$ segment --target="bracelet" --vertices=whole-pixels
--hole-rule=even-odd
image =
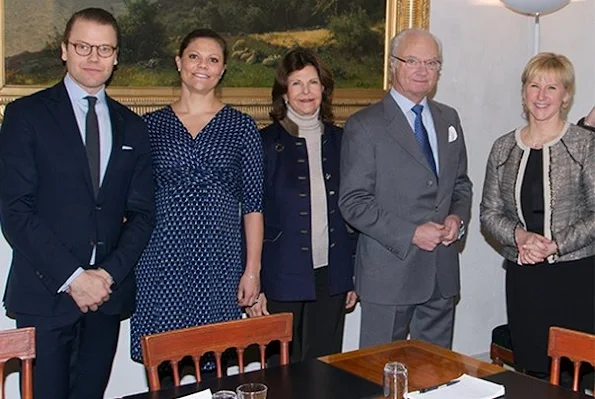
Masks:
[[[250,279],[256,279],[258,276],[256,274],[250,273],[244,273],[244,277],[245,276]]]

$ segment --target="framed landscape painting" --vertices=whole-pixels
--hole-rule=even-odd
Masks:
[[[177,97],[179,80],[173,59],[184,36],[198,27],[208,27],[220,33],[228,42],[229,54],[226,73],[219,91],[225,102],[244,108],[258,120],[266,119],[276,63],[290,49],[297,46],[313,48],[332,71],[336,83],[335,104],[338,116],[352,112],[352,108],[378,100],[387,86],[387,48],[389,39],[403,27],[414,26],[428,28],[429,0],[244,0],[240,2],[236,0],[0,0],[0,18],[2,62],[0,66],[0,105],[54,84],[62,78],[64,68],[59,56],[62,33],[67,20],[74,11],[91,6],[104,8],[116,16],[122,32],[118,67],[110,84],[109,93],[141,113],[173,101]]]

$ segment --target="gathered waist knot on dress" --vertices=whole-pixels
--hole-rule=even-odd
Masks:
[[[173,170],[166,175],[159,176],[156,195],[159,197],[163,196],[170,199],[185,200],[195,197],[209,198],[210,197],[225,197],[233,200],[237,202],[241,202],[241,190],[233,185],[228,176],[223,173],[217,173],[205,168],[195,167],[184,171],[179,169]]]

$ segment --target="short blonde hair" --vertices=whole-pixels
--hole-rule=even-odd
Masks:
[[[531,58],[525,67],[521,77],[522,87],[522,93],[523,95],[527,84],[534,80],[537,76],[545,74],[553,74],[557,76],[569,96],[569,101],[562,106],[561,113],[565,119],[573,101],[575,90],[575,74],[572,62],[564,55],[547,52],[542,52]],[[523,105],[525,117],[527,119],[527,111],[524,103]]]

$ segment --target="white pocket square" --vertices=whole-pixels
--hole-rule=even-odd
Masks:
[[[448,141],[449,143],[454,141],[457,140],[458,136],[456,129],[452,126],[450,126],[448,130]]]
[[[133,148],[132,146],[123,145],[122,148],[122,150],[126,151],[130,151],[134,149]]]

